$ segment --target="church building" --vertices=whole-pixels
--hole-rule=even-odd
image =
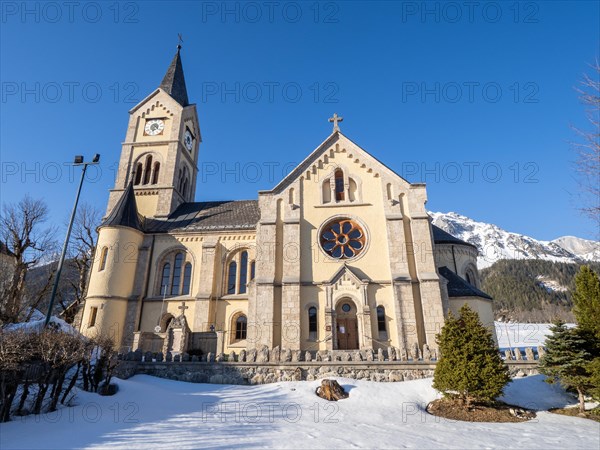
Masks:
[[[110,192],[106,215],[101,224],[80,330],[85,335],[109,334],[121,351],[134,350],[195,354],[211,352],[225,353],[263,347],[307,351],[395,348],[409,350],[436,347],[435,338],[450,310],[456,312],[465,302],[478,313],[483,323],[493,327],[492,299],[482,291],[476,264],[477,248],[432,225],[426,210],[427,195],[424,183],[410,183],[340,132],[338,115],[332,117],[333,131],[272,189],[258,192],[256,198],[248,200],[195,202],[201,138],[197,107],[188,97],[179,47],[159,87],[128,112],[130,116],[114,187]]]

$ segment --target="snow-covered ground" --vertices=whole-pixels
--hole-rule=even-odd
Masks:
[[[46,315],[38,310],[34,310],[28,322],[22,322],[6,325],[3,329],[6,331],[22,331],[28,333],[40,333],[44,328]],[[62,319],[55,316],[51,316],[49,326],[66,333],[73,334],[78,334],[78,331]]]
[[[498,344],[501,349],[508,348],[515,348],[536,347],[539,345],[543,345],[547,337],[551,335],[550,328],[553,324],[543,323],[522,323],[494,322],[496,333],[498,340]]]
[[[253,386],[193,384],[139,375],[127,380],[116,380],[120,388],[117,396],[105,397],[82,392],[78,395],[77,406],[42,416],[28,416],[0,426],[0,448],[121,448],[130,450],[140,448],[210,448],[255,447],[294,448],[558,448],[600,449],[600,424],[589,420],[539,412],[535,420],[523,423],[467,423],[437,418],[427,414],[423,408],[438,396],[429,379],[397,383],[379,383],[346,379],[338,379],[350,393],[349,399],[330,404],[314,395],[318,382],[290,382]],[[558,386],[545,384],[541,375],[514,380],[506,389],[505,402],[541,410],[575,403]]]

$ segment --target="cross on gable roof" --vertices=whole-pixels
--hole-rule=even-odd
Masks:
[[[368,167],[368,170],[373,171],[375,176],[385,173],[389,176],[399,179],[403,183],[410,185],[410,183],[390,168],[348,138],[339,131],[335,131],[299,164],[279,183],[270,191],[261,191],[264,193],[270,193],[279,194],[314,165],[326,152],[337,144],[343,149]]]

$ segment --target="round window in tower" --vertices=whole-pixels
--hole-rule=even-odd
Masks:
[[[354,220],[347,218],[337,218],[332,220],[322,227],[319,239],[321,247],[329,256],[338,259],[349,259],[357,257],[364,249],[366,244],[366,236],[361,226]]]

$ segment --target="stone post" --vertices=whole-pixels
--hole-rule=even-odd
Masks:
[[[217,338],[216,347],[216,353],[219,354],[224,353],[225,335],[225,331],[220,330],[222,331],[216,331]]]
[[[215,294],[215,288],[214,283],[216,266],[219,260],[218,255],[220,251],[218,244],[218,237],[214,236],[206,236],[202,244],[202,248],[200,268],[200,272],[197,279],[202,280],[199,292],[195,302],[195,314],[192,323],[194,332],[204,332],[209,331],[211,322],[210,305],[210,301]],[[210,282],[205,281],[210,280]]]

